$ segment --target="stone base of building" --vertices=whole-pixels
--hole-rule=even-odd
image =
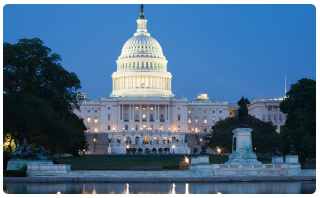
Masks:
[[[7,170],[22,170],[23,167],[26,167],[31,164],[38,165],[45,164],[45,165],[49,164],[53,164],[53,161],[51,160],[39,160],[25,159],[21,159],[17,158],[19,159],[10,159],[7,164]]]

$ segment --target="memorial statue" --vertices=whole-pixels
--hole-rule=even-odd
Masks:
[[[206,152],[207,146],[203,145],[201,148],[202,151],[199,153],[202,155],[206,154]]]
[[[144,19],[144,7],[142,3],[140,9],[141,10],[140,17],[140,19]]]
[[[194,148],[193,153],[193,155],[194,157],[199,156],[198,148]]]
[[[294,145],[290,145],[289,150],[289,155],[297,155],[297,153],[295,149],[295,146]]]
[[[275,156],[282,156],[281,152],[280,152],[278,147],[275,147],[274,157]]]
[[[238,113],[240,125],[240,127],[247,127],[244,124],[244,119],[247,115],[248,117],[248,109],[246,105],[251,103],[249,101],[247,98],[242,97],[238,102],[239,103],[237,103],[239,107],[238,109]]]
[[[46,150],[44,147],[40,146],[37,148],[32,147],[28,145],[26,139],[24,139],[23,143],[19,146],[17,147],[15,151],[11,153],[11,154],[13,158],[28,159],[34,159],[47,160],[51,160],[50,151]]]

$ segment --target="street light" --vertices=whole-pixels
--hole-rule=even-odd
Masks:
[[[172,146],[173,150],[173,155],[174,153],[175,145]]]

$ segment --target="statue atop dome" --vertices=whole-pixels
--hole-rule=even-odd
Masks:
[[[144,19],[144,7],[142,3],[140,7],[141,12],[140,15],[140,19]]]

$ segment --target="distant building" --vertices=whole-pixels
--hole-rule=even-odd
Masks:
[[[252,101],[248,108],[249,114],[265,122],[272,122],[275,127],[277,132],[280,133],[280,127],[284,125],[285,123],[286,118],[286,114],[282,113],[279,108],[280,101],[281,102],[282,102],[284,98],[277,98],[275,99],[256,99]]]

